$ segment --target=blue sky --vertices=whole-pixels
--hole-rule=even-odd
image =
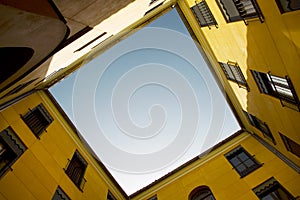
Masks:
[[[167,13],[87,63],[77,71],[49,89],[79,130],[82,135],[126,192],[127,194],[131,194],[171,171],[230,135],[240,129],[223,96],[222,91],[218,87],[205,62],[175,9]]]

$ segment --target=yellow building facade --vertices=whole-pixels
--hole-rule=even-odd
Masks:
[[[192,195],[199,195],[203,189],[206,195],[213,195],[215,199],[258,199],[258,195],[270,192],[279,191],[287,196],[283,199],[293,198],[299,196],[300,187],[299,182],[299,172],[296,171],[261,143],[256,137],[242,130],[205,152],[146,187],[128,197],[102,164],[80,138],[79,134],[48,91],[40,91],[31,95],[6,109],[1,111],[1,131],[0,135],[1,147],[1,160],[0,199],[113,199],[146,199],[193,199]],[[82,171],[75,171],[78,166]]]
[[[212,1],[200,1],[196,4],[192,1],[187,1],[180,4],[200,43],[208,55],[214,71],[224,87],[226,92],[245,128],[251,133],[255,133],[290,159],[299,166],[300,162],[300,137],[298,133],[300,129],[299,97],[300,91],[300,76],[298,66],[299,60],[300,33],[297,21],[300,17],[299,4],[295,1],[242,1],[236,5],[231,1],[222,0]],[[209,10],[209,15],[205,21],[201,15]],[[183,9],[187,4],[192,10]],[[237,10],[239,5],[241,10]]]
[[[289,167],[281,160],[261,144],[253,137],[246,132],[240,131],[222,143],[213,148],[210,152],[205,153],[195,158],[188,163],[143,189],[132,195],[132,199],[151,199],[151,197],[155,197],[160,200],[179,199],[196,199],[198,198],[192,196],[196,194],[197,190],[203,190],[203,196],[199,195],[198,199],[227,199],[243,200],[247,199],[251,200],[259,199],[258,195],[260,195],[265,192],[269,192],[280,184],[280,187],[291,196],[289,198],[283,196],[279,199],[292,199],[298,196],[300,190],[299,183],[299,174]],[[247,174],[239,174],[239,169],[232,166],[230,160],[233,153],[239,156],[243,155],[238,153],[241,149],[249,155],[249,159],[254,160],[258,165],[249,171],[245,172]]]
[[[55,195],[62,196],[66,196],[70,199],[106,199],[110,195],[118,199],[126,199],[126,195],[105,168],[87,148],[70,122],[66,119],[57,105],[48,92],[40,91],[1,111],[0,116],[1,166],[0,171],[1,175],[0,184],[0,199],[55,199]]]
[[[146,187],[129,196],[126,194],[81,138],[76,129],[47,90],[33,90],[32,94],[1,107],[0,116],[0,157],[0,199],[131,199],[135,200],[204,199],[297,199],[300,195],[300,134],[300,106],[299,102],[300,88],[299,58],[300,36],[299,22],[300,14],[298,1],[276,0],[271,1],[255,0],[210,0],[202,1],[181,0],[177,1],[166,1],[146,15],[102,43],[97,48],[104,51],[108,46],[123,38],[133,29],[144,25],[167,10],[176,6],[192,35],[200,44],[215,76],[225,91],[231,106],[242,127],[241,131],[178,168]],[[35,87],[39,89],[45,88],[67,75],[58,73],[54,77]],[[78,68],[86,57],[86,53],[63,70],[66,72]]]

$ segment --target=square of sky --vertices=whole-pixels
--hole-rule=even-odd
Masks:
[[[225,99],[223,91],[218,85],[203,54],[198,50],[202,48],[193,40],[177,9],[173,9],[141,28],[103,53],[90,60],[78,70],[50,88],[50,91],[79,130],[82,137],[90,146],[125,191],[129,195],[144,187],[185,163],[241,129]],[[90,53],[92,57],[96,54],[97,49]]]

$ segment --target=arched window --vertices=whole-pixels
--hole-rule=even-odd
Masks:
[[[189,198],[189,200],[215,200],[215,198],[212,193],[210,189],[208,188],[210,187],[204,186],[200,186],[196,188],[190,193]]]

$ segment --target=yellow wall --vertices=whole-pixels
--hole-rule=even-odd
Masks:
[[[106,199],[108,190],[109,190],[119,199],[124,199],[121,193],[92,157],[71,128],[66,122],[45,93],[41,91],[30,96],[16,104],[0,112],[0,129],[1,131],[10,126],[19,137],[25,145],[27,149],[21,156],[12,166],[12,171],[8,170],[0,179],[0,199],[51,199],[56,189],[59,185],[68,196],[72,199]],[[46,109],[54,119],[54,120],[38,140],[35,136],[23,121],[20,116],[28,112],[28,109],[32,109],[42,102]],[[83,157],[88,163],[84,178],[87,180],[82,193],[65,173],[64,169],[68,163],[68,159],[71,159],[76,149],[78,150]]]
[[[257,1],[265,18],[264,24],[257,20],[251,20],[247,26],[242,21],[227,23],[224,18],[215,0],[206,0],[220,28],[200,28],[189,8],[196,3],[191,0],[180,0],[178,3],[196,36],[207,55],[219,79],[247,130],[255,133],[262,137],[261,132],[248,124],[243,114],[242,108],[268,124],[276,141],[276,145],[271,144],[295,163],[300,165],[299,158],[287,151],[278,133],[282,133],[300,144],[300,113],[290,108],[282,107],[279,100],[273,97],[260,93],[249,70],[252,69],[263,72],[271,71],[273,75],[283,76],[288,75],[291,79],[299,97],[300,95],[300,74],[297,69],[299,65],[300,45],[298,20],[300,16],[300,11],[296,11],[282,14],[279,11],[275,2]],[[0,131],[10,126],[28,148],[12,166],[12,171],[8,170],[0,179],[0,199],[51,199],[58,185],[73,199],[106,199],[108,189],[119,199],[126,199],[97,163],[93,159],[74,132],[44,92],[38,92],[7,108],[0,113]],[[203,158],[196,161],[181,170],[133,197],[133,200],[146,199],[156,194],[159,200],[180,199],[186,199],[191,191],[198,186],[205,185],[210,187],[216,199],[258,199],[252,189],[269,178],[273,176],[295,197],[300,195],[300,176],[276,156],[259,143],[256,139],[247,133],[241,135],[211,152]],[[238,146],[239,144],[264,165],[242,179],[223,155]],[[20,117],[21,116],[42,102],[54,120],[38,140]],[[67,159],[71,159],[76,148],[88,163],[88,167],[84,176],[87,181],[82,193],[65,173],[63,168],[67,166]],[[250,92],[237,86],[237,84],[227,80],[217,61],[225,62],[230,61],[238,62],[250,88]]]
[[[196,3],[191,0],[179,1],[179,3],[187,18],[200,43],[209,57],[213,67],[224,86],[228,95],[245,126],[248,130],[263,137],[259,130],[248,124],[243,114],[242,109],[262,120],[267,123],[275,139],[276,144],[270,143],[300,167],[300,158],[287,151],[281,138],[279,132],[300,144],[300,112],[290,108],[282,106],[279,99],[266,94],[261,94],[249,69],[266,73],[271,72],[271,74],[281,77],[289,76],[299,98],[300,94],[300,72],[299,74],[300,52],[300,27],[298,21],[300,17],[300,10],[281,14],[275,1],[256,0],[264,17],[264,21],[262,24],[258,18],[249,20],[247,25],[242,21],[233,22],[227,23],[222,13],[215,0],[206,0],[209,7],[218,24],[218,28],[211,26],[211,30],[207,27],[200,27],[190,10],[184,7],[192,7]],[[231,81],[227,81],[221,68],[217,62],[225,62],[232,61],[238,63],[247,81],[250,91],[243,88],[239,88],[237,84]]]
[[[147,190],[132,199],[135,200],[146,199],[156,194],[159,200],[180,199],[187,199],[191,191],[198,186],[205,185],[210,188],[216,199],[226,199],[243,200],[258,199],[252,189],[265,181],[271,177],[273,177],[295,197],[299,195],[300,187],[299,183],[300,179],[299,175],[276,156],[259,143],[254,137],[245,132],[202,158],[196,161],[172,175],[151,187]],[[254,155],[257,161],[264,165],[242,178],[238,174],[227,160],[224,155],[240,145],[251,155]]]

